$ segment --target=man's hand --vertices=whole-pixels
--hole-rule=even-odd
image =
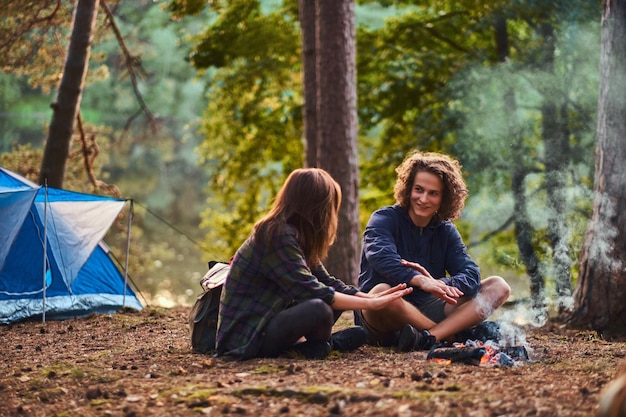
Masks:
[[[464,295],[458,288],[446,285],[445,283],[432,277],[426,269],[418,263],[402,260],[402,264],[415,270],[422,275],[417,275],[411,280],[411,284],[418,287],[422,290],[442,299],[451,304],[457,304],[458,300],[456,300]]]

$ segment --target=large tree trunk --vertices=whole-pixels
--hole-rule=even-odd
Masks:
[[[303,108],[304,134],[306,155],[305,156],[306,166],[311,167],[317,166],[317,107],[316,103],[317,85],[316,60],[316,5],[314,0],[299,0],[299,19],[301,28],[302,58],[303,95],[304,99]]]
[[[569,317],[569,324],[593,328],[607,338],[626,338],[626,240],[626,190],[624,178],[624,163],[626,153],[626,77],[626,0],[604,0],[601,30],[600,86],[598,106],[598,117],[593,210],[581,251],[580,275],[574,295],[574,309]]]
[[[332,247],[326,264],[330,272],[349,283],[354,283],[358,274],[360,245],[359,208],[358,201],[359,177],[357,157],[356,70],[356,46],[355,7],[354,0],[317,0],[316,17],[317,62],[316,66],[318,78],[317,101],[317,125],[318,141],[317,166],[326,169],[341,185],[343,197],[340,213],[339,226],[336,243]]]
[[[517,114],[517,104],[515,98],[515,93],[511,88],[503,93],[504,105],[509,115],[508,124],[509,135],[513,143],[511,158],[518,163],[511,164],[511,187],[514,199],[514,225],[515,235],[520,255],[530,279],[530,291],[533,314],[533,319],[538,323],[543,323],[547,318],[544,289],[545,285],[541,265],[532,244],[532,227],[529,220],[525,187],[525,180],[528,170],[524,163],[526,150],[523,145],[523,140],[521,136]],[[509,52],[507,20],[503,17],[499,17],[494,24],[496,51],[500,62],[504,63],[508,60]]]
[[[57,96],[56,102],[52,104],[53,112],[43,156],[39,181],[42,185],[46,184],[51,187],[62,188],[65,173],[65,169],[76,119],[78,113],[89,60],[93,30],[96,19],[99,0],[77,0],[73,16],[72,30],[62,76]]]
[[[548,209],[547,213],[548,221],[548,236],[552,246],[553,272],[556,286],[558,307],[560,312],[571,307],[572,303],[571,297],[572,293],[570,268],[571,262],[568,239],[569,233],[565,215],[566,211],[566,200],[567,172],[569,161],[569,140],[566,127],[566,120],[561,120],[554,97],[557,96],[548,85],[544,90],[543,104],[541,109],[542,115],[542,138],[544,145],[545,181],[548,200]],[[539,31],[544,40],[544,51],[541,64],[547,74],[554,74],[554,59],[556,47],[554,29],[550,23],[541,24]]]

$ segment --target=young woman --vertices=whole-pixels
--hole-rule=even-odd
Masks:
[[[394,191],[396,205],[380,208],[372,214],[364,232],[359,283],[360,290],[373,295],[403,284],[415,290],[403,298],[398,299],[379,310],[355,312],[355,322],[368,328],[371,343],[383,345],[397,345],[401,351],[429,349],[438,341],[452,341],[474,335],[489,339],[498,338],[498,330],[493,322],[484,322],[479,328],[474,328],[505,302],[510,295],[510,286],[500,277],[494,276],[481,280],[479,268],[470,257],[459,233],[452,221],[459,218],[468,194],[459,162],[444,154],[415,152],[407,157],[397,169],[397,179]]]
[[[329,275],[322,263],[336,235],[341,197],[340,187],[326,171],[319,169],[297,169],[290,174],[276,198],[272,208],[255,226],[251,235],[233,257],[230,271],[223,288],[219,315],[216,347],[217,355],[237,359],[257,357],[276,357],[289,350],[300,352],[309,358],[324,358],[332,348],[340,350],[351,350],[366,342],[367,334],[363,328],[355,327],[331,337],[332,327],[343,310],[366,309],[380,309],[413,291],[404,284],[392,286],[375,294],[365,294]]]

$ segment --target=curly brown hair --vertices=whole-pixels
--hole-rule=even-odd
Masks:
[[[394,189],[394,196],[398,204],[405,209],[409,209],[411,192],[416,174],[423,171],[436,175],[443,181],[444,187],[441,206],[436,215],[440,220],[454,220],[459,218],[464,207],[465,201],[469,193],[462,175],[462,168],[460,162],[447,155],[438,153],[414,151],[408,155],[402,163],[396,168],[397,180]]]

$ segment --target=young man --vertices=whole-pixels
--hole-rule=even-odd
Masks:
[[[459,233],[452,221],[460,217],[468,193],[459,162],[446,155],[415,152],[407,157],[396,170],[398,176],[394,190],[396,204],[379,209],[373,213],[365,229],[359,279],[359,290],[372,294],[384,291],[403,283],[412,288],[413,292],[377,311],[355,311],[355,323],[368,329],[371,343],[384,346],[397,345],[400,351],[429,350],[437,341],[450,342],[481,332],[484,339],[497,338],[498,327],[491,322],[481,323],[509,298],[510,288],[503,278],[494,275],[481,281],[479,267],[470,257]]]

